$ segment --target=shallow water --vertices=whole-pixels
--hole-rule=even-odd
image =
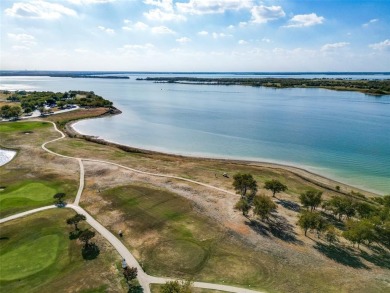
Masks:
[[[385,194],[390,193],[390,96],[375,97],[353,92],[339,92],[320,89],[278,89],[231,86],[172,84],[160,84],[135,80],[135,75],[129,80],[105,80],[37,77],[31,78],[0,78],[0,85],[7,84],[16,88],[20,85],[28,89],[63,91],[72,89],[91,90],[113,101],[115,106],[123,111],[122,115],[78,122],[74,126],[78,131],[87,134],[100,136],[105,139],[137,147],[172,153],[277,162],[301,167],[346,183]]]

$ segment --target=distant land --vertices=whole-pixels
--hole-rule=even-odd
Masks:
[[[278,75],[282,76],[289,75],[327,75],[331,76],[338,75],[351,75],[355,76],[364,75],[386,75],[390,77],[390,72],[267,72],[230,72],[232,71],[224,72],[195,72],[197,71],[189,72],[180,72],[174,71],[170,72],[146,71],[59,71],[37,70],[32,71],[28,70],[0,70],[0,76],[40,76],[63,77],[82,77],[102,75],[135,74],[178,74],[182,75],[189,74],[197,74],[201,75],[205,74],[238,75]]]

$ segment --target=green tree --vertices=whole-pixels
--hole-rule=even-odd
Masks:
[[[250,204],[257,191],[257,182],[256,182],[251,174],[246,174],[238,173],[233,176],[234,181],[233,182],[234,189],[236,190],[236,193],[241,195],[241,198],[246,198]],[[248,191],[250,192],[248,195]]]
[[[340,196],[335,196],[330,200],[328,202],[328,208],[336,215],[338,215],[340,221],[344,215],[348,218],[349,218],[355,215],[355,210],[354,203],[351,198],[344,197]]]
[[[310,207],[311,211],[315,210],[321,203],[322,201],[322,192],[317,190],[308,190],[300,195],[300,200],[303,206],[307,208]]]
[[[127,267],[123,270],[123,274],[126,280],[130,287],[130,282],[135,279],[136,279],[137,275],[138,272],[136,267]]]
[[[192,283],[189,281],[180,281],[182,282],[175,280],[177,281],[169,281],[162,285],[160,289],[160,293],[191,293],[193,290]]]
[[[69,225],[74,225],[76,231],[78,231],[79,230],[78,225],[79,222],[84,221],[86,220],[86,216],[82,214],[78,214],[78,213],[72,217],[67,219],[66,222]]]
[[[354,206],[360,218],[368,218],[373,214],[374,214],[376,210],[374,206],[368,203],[364,202],[356,202]]]
[[[305,236],[307,236],[307,232],[309,229],[312,230],[317,229],[318,226],[321,221],[321,216],[316,212],[304,211],[300,216],[298,222],[298,224],[304,231]]]
[[[84,247],[89,247],[90,243],[89,241],[94,237],[95,237],[95,232],[88,229],[86,229],[81,233],[79,237],[80,241],[84,242]]]
[[[264,188],[273,192],[273,197],[275,197],[275,194],[278,193],[286,191],[288,188],[287,186],[283,184],[279,181],[275,179],[273,179],[265,182]]]
[[[253,203],[254,205],[254,213],[259,216],[264,222],[264,220],[268,220],[271,213],[275,211],[277,209],[277,205],[268,197],[264,195],[260,195],[256,197],[255,198]]]
[[[328,225],[328,227],[326,229],[325,239],[331,244],[332,244],[338,241],[338,239],[335,227],[332,225]]]
[[[55,204],[58,205],[63,205],[64,203],[63,199],[64,199],[66,195],[64,194],[66,193],[56,193],[53,197],[55,200]]]
[[[251,206],[245,198],[240,198],[238,202],[236,203],[235,208],[236,209],[242,211],[242,214],[245,216],[247,216],[251,208]]]

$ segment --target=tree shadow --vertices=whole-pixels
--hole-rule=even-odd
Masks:
[[[273,215],[273,219],[269,220],[267,224],[258,220],[252,220],[249,222],[245,222],[246,226],[247,225],[259,234],[265,236],[270,237],[271,235],[284,241],[293,243],[298,244],[302,244],[302,241],[298,240],[294,231],[293,227],[283,216],[277,215]]]
[[[338,220],[338,218],[332,214],[326,213],[322,211],[321,210],[321,215],[325,218],[328,223],[334,226],[339,229],[344,231],[345,229],[345,225],[343,221]]]
[[[128,293],[143,293],[143,288],[139,285],[134,285],[130,284],[129,286]]]
[[[368,267],[349,249],[338,246],[316,242],[315,246],[313,247],[329,258],[343,265],[349,266],[355,268],[361,268],[368,269]]]
[[[72,240],[78,239],[80,235],[83,232],[80,230],[76,230],[69,232],[69,239]]]
[[[285,208],[296,212],[300,212],[301,207],[300,206],[300,205],[292,201],[281,199],[280,199],[275,203],[279,204]]]
[[[370,254],[364,251],[362,251],[360,255],[361,257],[375,265],[380,267],[390,269],[390,256],[387,252],[379,253],[374,253]]]
[[[100,250],[98,246],[94,243],[89,243],[89,245],[84,245],[84,247],[82,249],[82,255],[85,260],[91,260],[96,259],[99,254],[100,254]]]

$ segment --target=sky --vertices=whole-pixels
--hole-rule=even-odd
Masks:
[[[240,72],[321,71],[390,71],[390,0],[198,0],[0,0],[0,70],[82,70],[115,71],[236,71]]]

